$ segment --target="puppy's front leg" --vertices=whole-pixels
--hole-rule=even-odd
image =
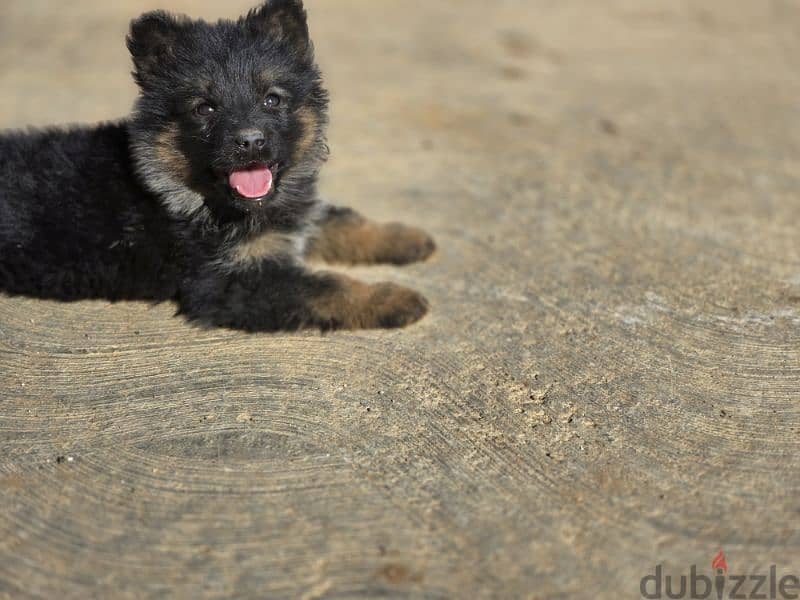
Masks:
[[[432,254],[436,247],[432,238],[425,232],[420,229],[397,223],[383,224],[370,221],[351,209],[323,205],[320,217],[317,221],[318,230],[309,243],[307,257],[313,260],[319,260],[330,263],[353,264],[375,264],[384,263],[402,265],[424,260]]]
[[[210,268],[200,276],[189,278],[183,284],[180,296],[181,311],[190,319],[210,326],[220,326],[251,331],[293,330],[302,328],[345,329],[393,328],[406,326],[420,319],[427,311],[427,302],[423,296],[413,290],[390,283],[369,284],[335,273],[312,273],[297,265],[270,263],[255,265],[225,274]]]

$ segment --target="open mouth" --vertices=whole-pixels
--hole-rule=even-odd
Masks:
[[[228,177],[228,184],[233,191],[239,196],[246,199],[257,200],[264,198],[273,191],[275,179],[279,165],[258,163],[249,165],[244,168],[232,171]]]

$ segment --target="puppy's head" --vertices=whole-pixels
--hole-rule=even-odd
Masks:
[[[159,195],[173,213],[193,214],[204,207],[227,216],[270,213],[307,201],[320,166],[326,156],[325,134],[327,98],[316,63],[301,0],[272,0],[237,21],[222,21],[212,24],[158,12],[147,13],[132,23],[127,43],[135,65],[134,77],[141,90],[131,127],[132,147],[137,168],[146,185]]]

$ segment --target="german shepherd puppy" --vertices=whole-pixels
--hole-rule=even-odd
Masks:
[[[328,98],[314,57],[302,0],[271,0],[238,20],[208,23],[159,12],[146,13],[132,23],[127,42],[134,64],[134,77],[141,92],[129,121],[86,127],[0,135],[0,291],[67,301],[87,298],[176,300],[185,317],[199,323],[258,332],[314,327],[323,329],[401,327],[421,319],[429,305],[418,292],[390,283],[368,284],[331,272],[313,272],[303,265],[306,258],[349,264],[390,263],[399,265],[426,259],[434,250],[434,241],[423,231],[397,224],[379,225],[348,209],[330,206],[319,200],[316,187],[318,171],[328,155],[325,140]]]

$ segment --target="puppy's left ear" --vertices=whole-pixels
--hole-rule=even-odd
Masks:
[[[262,35],[290,45],[303,55],[308,55],[311,51],[311,46],[308,29],[306,12],[303,6],[302,0],[268,0],[264,5],[251,11],[246,18],[246,22],[250,29],[258,35]]]

